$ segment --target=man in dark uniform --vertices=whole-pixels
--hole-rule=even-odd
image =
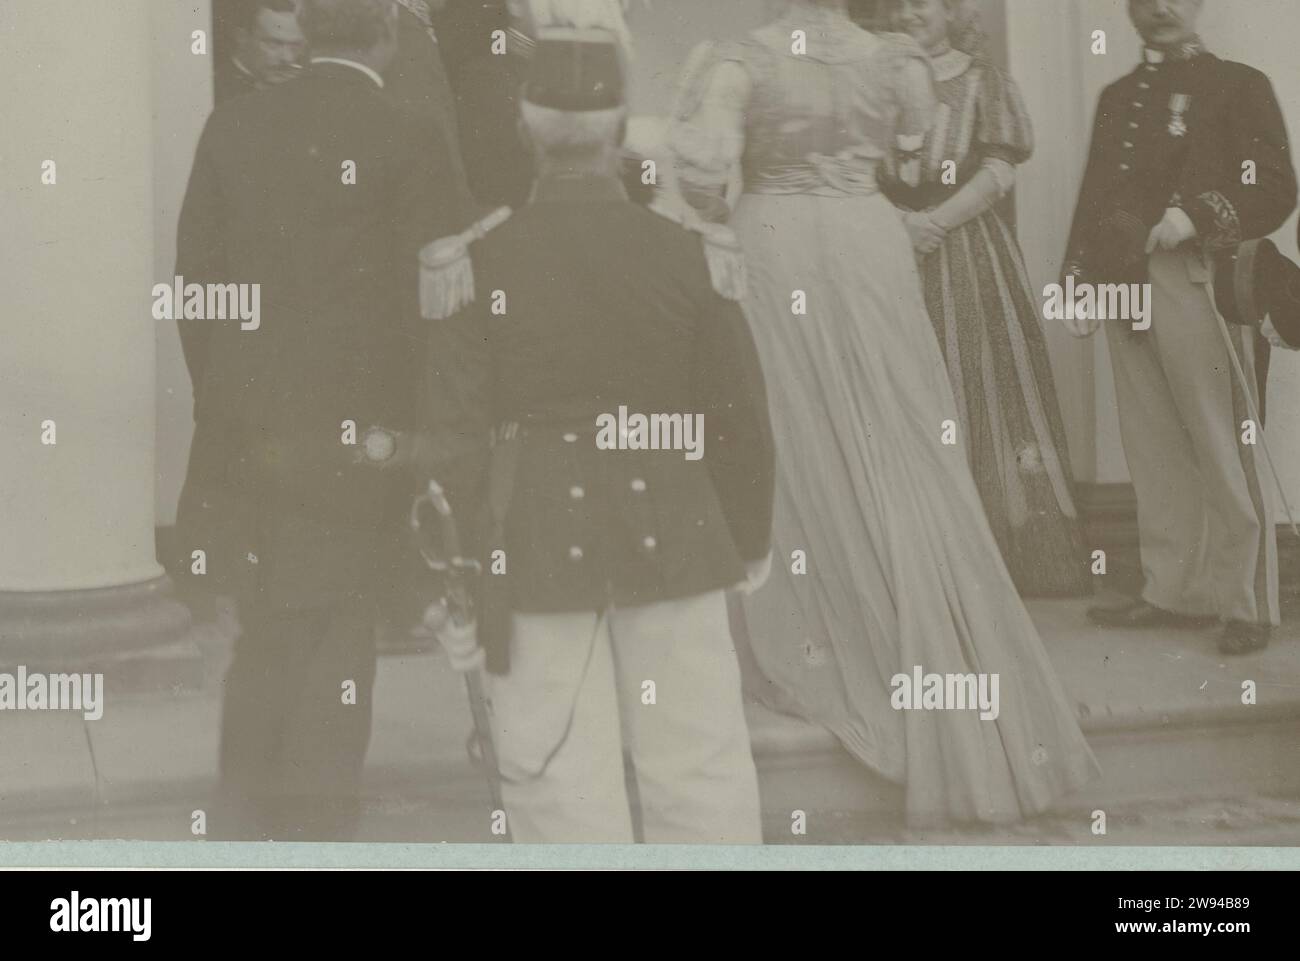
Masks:
[[[232,7],[234,20],[230,27],[230,35],[235,45],[234,53],[218,65],[215,74],[215,103],[219,105],[235,97],[279,83],[296,76],[306,48],[306,42],[297,20],[298,0],[238,0]]]
[[[463,226],[456,203],[444,203],[441,182],[452,165],[433,125],[415,123],[385,99],[381,74],[397,48],[394,0],[304,0],[302,18],[314,55],[300,79],[217,108],[202,134],[180,220],[177,271],[187,284],[259,284],[261,312],[258,324],[192,317],[182,322],[182,340],[196,395],[196,432],[178,515],[177,537],[189,581],[237,600],[242,628],[226,685],[221,744],[222,818],[219,834],[311,839],[347,837],[355,823],[362,761],[368,743],[375,658],[372,636],[376,571],[398,533],[382,524],[411,487],[394,464],[402,459],[403,431],[415,421],[423,339],[417,299],[417,253],[430,239]],[[244,797],[253,801],[242,825],[231,808]]]
[[[1125,451],[1136,491],[1145,586],[1140,597],[1090,610],[1091,619],[1107,626],[1191,625],[1218,617],[1225,622],[1219,650],[1231,655],[1262,648],[1279,619],[1274,494],[1266,463],[1255,442],[1263,425],[1247,425],[1250,415],[1244,388],[1235,378],[1213,298],[1212,255],[1278,229],[1295,207],[1297,189],[1284,122],[1267,76],[1245,65],[1221,60],[1206,51],[1194,29],[1202,0],[1130,0],[1130,14],[1146,45],[1141,66],[1103,91],[1098,109],[1091,151],[1069,242],[1066,271],[1082,284],[1150,283],[1152,299],[1149,330],[1118,321],[1107,326]],[[1256,399],[1256,337],[1252,329],[1234,326],[1229,337]],[[1068,322],[1078,336],[1096,330],[1097,319]]]
[[[423,122],[437,124],[451,152],[456,169],[455,177],[458,182],[465,179],[460,153],[455,102],[445,67],[441,45],[434,28],[433,9],[427,0],[397,0],[399,6],[398,51],[385,75],[386,91],[405,112],[419,116]]]
[[[463,0],[458,11],[465,21],[458,33],[464,45],[453,81],[461,146],[471,190],[479,202],[490,207],[509,206],[516,209],[526,203],[534,178],[532,158],[518,131],[518,92],[533,50],[536,29],[528,0],[513,0],[482,3],[478,0]],[[493,33],[499,30],[505,35],[501,45],[494,46]]]
[[[758,791],[723,592],[730,587],[759,584],[770,561],[773,449],[762,374],[742,311],[739,252],[727,228],[688,228],[630,202],[617,176],[625,114],[617,47],[605,31],[545,31],[540,36],[520,108],[540,174],[532,202],[473,246],[473,304],[432,324],[429,406],[436,476],[485,564],[479,636],[442,633],[455,665],[474,670],[476,642],[484,647],[509,830],[518,842],[631,842],[633,834],[623,766],[624,740],[633,756],[645,842],[759,842]],[[451,249],[425,251],[425,293],[440,316],[457,306],[446,290],[464,282],[469,254],[458,263]]]

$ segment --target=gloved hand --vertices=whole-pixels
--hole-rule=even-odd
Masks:
[[[454,670],[465,673],[480,669],[485,662],[485,652],[478,643],[476,624],[471,623],[462,627],[455,625],[443,603],[439,601],[428,606],[423,617],[423,626],[437,638],[444,649]]]
[[[1180,208],[1172,207],[1167,209],[1163,218],[1151,231],[1146,246],[1146,253],[1150,254],[1158,248],[1171,251],[1197,236],[1197,231],[1192,219]]]
[[[1061,323],[1072,336],[1082,339],[1089,337],[1095,333],[1102,323],[1095,313],[1088,317],[1080,317],[1076,313],[1072,319],[1062,318]],[[1074,274],[1076,284],[1082,283],[1082,269],[1077,265],[1068,265],[1066,274]],[[1063,289],[1065,289],[1065,279],[1063,276],[1060,282]]]
[[[745,597],[762,588],[770,576],[772,565],[772,552],[761,560],[746,562],[746,580],[732,588]]]
[[[915,251],[922,255],[928,255],[939,247],[947,235],[947,231],[935,221],[930,214],[922,212],[912,212],[904,215],[903,221],[908,233]]]

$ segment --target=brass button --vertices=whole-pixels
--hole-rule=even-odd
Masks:
[[[1127,149],[1132,149],[1134,146],[1133,142],[1125,141],[1123,145]]]
[[[1128,125],[1130,129],[1138,129],[1140,125],[1135,121],[1130,121]]]
[[[563,434],[563,440],[568,443],[574,443],[578,440],[577,434],[571,432]]]
[[[1142,90],[1150,89],[1150,85],[1145,82],[1140,82],[1138,86]]]
[[[584,498],[585,494],[583,487],[576,485],[571,487],[569,493],[572,500],[581,500]]]
[[[657,541],[655,537],[651,536],[648,536],[643,539],[642,545],[647,552],[651,552],[655,550],[657,546]]]
[[[630,486],[633,491],[639,493],[645,492],[647,488],[646,482],[640,478],[636,478],[631,481]]]
[[[1129,171],[1131,168],[1129,164],[1125,163],[1121,163],[1118,168],[1122,171]]]
[[[1145,105],[1139,101],[1134,101],[1132,104],[1133,107],[1137,109],[1142,109]]]
[[[580,546],[574,545],[569,548],[569,559],[574,562],[582,561],[584,553]]]

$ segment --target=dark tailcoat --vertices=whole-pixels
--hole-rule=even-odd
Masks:
[[[432,322],[428,412],[439,460],[433,472],[442,482],[485,563],[485,592],[509,610],[524,612],[584,611],[682,598],[734,585],[744,580],[744,563],[765,558],[769,550],[774,479],[773,447],[763,378],[749,329],[739,306],[715,292],[702,236],[631,202],[614,179],[578,178],[539,181],[536,200],[472,247],[477,302],[445,322]],[[704,457],[689,462],[679,450],[602,450],[597,447],[597,416],[617,413],[621,405],[631,413],[703,414]],[[500,531],[481,519],[489,481],[488,430],[503,421],[521,425],[509,505]],[[497,639],[485,639],[492,670],[502,670],[506,659]],[[505,551],[506,573],[490,574],[494,550]],[[494,290],[505,295],[505,314],[493,313]]]
[[[1268,78],[1256,69],[1200,52],[1190,57],[1144,64],[1103,90],[1097,111],[1089,157],[1068,244],[1066,268],[1093,282],[1139,282],[1146,276],[1143,249],[1150,229],[1160,222],[1167,207],[1181,207],[1197,227],[1200,241],[1213,251],[1268,235],[1280,227],[1296,206],[1297,187],[1284,120]],[[1257,183],[1243,184],[1243,163],[1254,161]],[[1135,226],[1128,234],[1114,228],[1116,214]]]
[[[319,63],[292,82],[232,101],[213,112],[200,141],[179,225],[177,272],[189,283],[257,283],[261,285],[261,329],[240,331],[238,321],[189,320],[181,323],[186,360],[195,388],[195,437],[178,515],[179,574],[211,590],[281,608],[308,608],[366,592],[393,532],[380,529],[402,482],[398,475],[353,463],[355,448],[343,445],[344,421],[400,429],[412,425],[425,328],[416,304],[418,247],[437,236],[462,228],[468,213],[443,194],[443,181],[453,166],[436,127],[403,114],[364,73],[347,65]],[[190,578],[192,550],[207,551],[207,574]],[[344,184],[344,161],[355,162],[355,185]]]

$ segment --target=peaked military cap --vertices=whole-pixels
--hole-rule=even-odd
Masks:
[[[1217,255],[1215,266],[1215,292],[1218,309],[1228,323],[1259,328],[1274,346],[1300,350],[1300,268],[1281,253],[1271,240],[1263,239],[1249,241]]]

